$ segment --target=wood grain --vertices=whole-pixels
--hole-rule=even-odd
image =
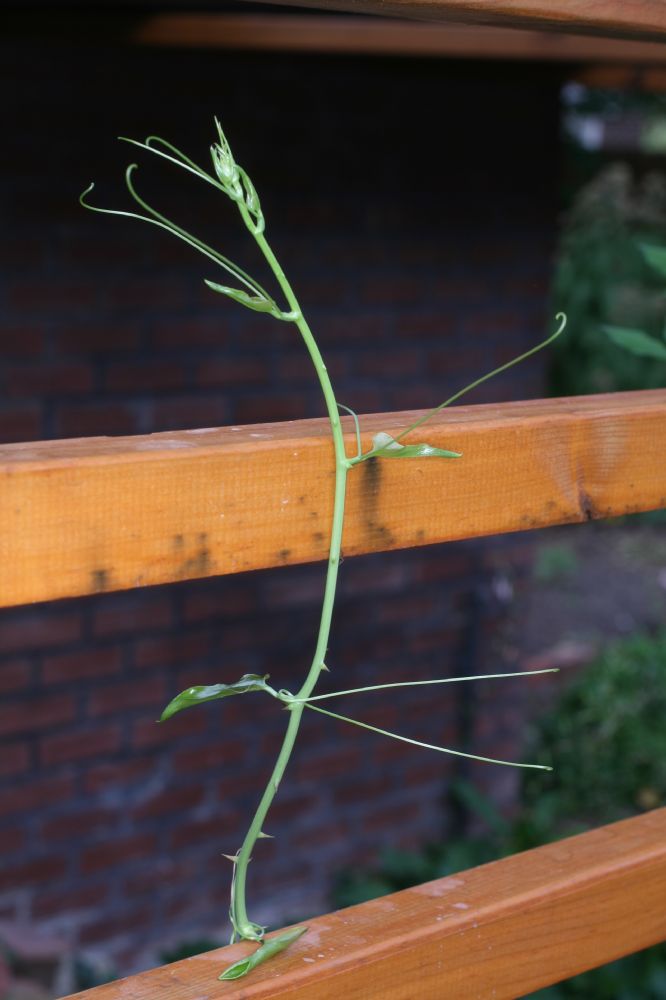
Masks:
[[[436,21],[454,22],[596,35],[633,39],[656,40],[666,38],[666,0],[289,0],[289,4],[312,8],[387,15]]]
[[[662,43],[635,42],[613,39],[481,26],[427,24],[415,21],[355,16],[301,15],[285,13],[217,14],[179,12],[158,14],[148,17],[131,32],[131,39],[136,45],[241,50],[343,53],[407,56],[536,60],[577,62],[663,63],[666,59],[666,46]]]
[[[510,1000],[666,939],[666,808],[575,837],[310,921],[310,930],[290,950],[237,983],[217,981],[218,972],[251,949],[246,943],[228,947],[76,995],[79,1000],[191,1000],[204,997],[208,1000],[330,1000],[333,996],[349,1000]]]
[[[10,605],[325,559],[332,504],[333,452],[325,419],[123,437],[68,440],[0,446],[0,605]],[[606,517],[666,506],[666,390],[454,408],[437,416],[413,438],[464,452],[461,460],[373,460],[353,469],[349,477],[348,514],[342,546],[345,556]],[[419,414],[414,411],[362,417],[366,449],[377,429],[396,433]]]

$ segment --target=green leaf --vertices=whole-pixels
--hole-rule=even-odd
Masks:
[[[651,357],[666,362],[666,347],[656,339],[639,330],[605,325],[604,330],[615,344],[635,355],[645,357]]]
[[[235,695],[239,695],[257,691],[269,691],[266,681],[269,675],[262,676],[254,674],[245,674],[237,682],[230,684],[221,684],[206,686],[196,686],[188,688],[175,697],[166,707],[161,716],[160,721],[165,721],[181,710],[199,704]]]
[[[307,927],[297,927],[292,930],[263,942],[257,950],[245,958],[239,960],[227,968],[218,978],[222,980],[234,980],[242,977],[275,955],[283,951],[306,932]]]
[[[461,453],[437,448],[425,443],[410,445],[403,445],[386,432],[380,432],[373,437],[373,457],[390,458],[418,458],[435,457],[454,458],[461,457]]]
[[[204,279],[207,286],[213,290],[227,296],[242,305],[252,310],[273,315],[279,315],[279,310],[276,303],[272,299],[259,296],[253,296],[242,290],[222,285],[207,279]]]
[[[647,263],[663,277],[666,277],[666,247],[645,244],[641,244],[640,249]]]

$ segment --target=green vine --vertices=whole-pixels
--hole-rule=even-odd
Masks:
[[[206,280],[207,287],[254,311],[263,312],[277,320],[294,324],[299,332],[312,361],[325,401],[335,453],[335,490],[326,578],[318,633],[311,664],[300,689],[294,694],[284,689],[276,690],[267,684],[267,676],[246,675],[234,683],[188,688],[169,703],[160,718],[163,722],[177,712],[197,704],[241,694],[263,692],[280,701],[289,713],[287,728],[273,770],[239,851],[230,857],[233,864],[230,912],[233,942],[242,939],[258,942],[260,946],[253,954],[233,964],[221,974],[220,979],[236,979],[287,947],[307,929],[299,927],[272,939],[265,939],[266,928],[249,919],[246,898],[247,869],[257,841],[266,835],[262,828],[290,759],[305,708],[414,745],[490,763],[548,770],[539,764],[519,764],[479,756],[414,740],[329,711],[314,703],[330,698],[395,687],[517,676],[513,673],[470,678],[454,678],[385,684],[315,696],[313,692],[322,671],[326,671],[325,656],[329,640],[339,570],[348,473],[356,466],[370,459],[460,459],[461,454],[422,443],[401,444],[401,440],[472,389],[544,348],[562,333],[567,319],[558,313],[558,329],[542,343],[472,382],[393,437],[384,431],[374,435],[371,449],[363,452],[358,416],[338,401],[321,354],[293,290],[265,236],[265,221],[257,193],[246,171],[234,160],[228,141],[216,119],[218,138],[211,148],[213,173],[208,173],[173,145],[153,135],[144,141],[123,140],[168,161],[208,183],[231,199],[275,278],[285,302],[284,308],[253,278],[232,261],[152,208],[137,192],[133,177],[137,164],[130,164],[124,178],[129,193],[142,212],[121,211],[96,207],[86,200],[93,187],[92,183],[80,197],[81,205],[94,211],[138,219],[170,232],[233,276],[241,288]],[[340,409],[352,414],[356,435],[356,455],[347,456],[340,415]]]

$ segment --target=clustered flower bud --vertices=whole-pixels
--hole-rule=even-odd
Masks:
[[[243,189],[241,185],[239,169],[234,159],[228,142],[217,119],[215,119],[220,142],[211,145],[211,155],[215,172],[229,197],[236,201],[243,199]]]

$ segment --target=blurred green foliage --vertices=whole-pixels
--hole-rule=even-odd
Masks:
[[[567,580],[575,576],[579,569],[579,560],[573,545],[558,542],[540,546],[535,556],[534,573],[536,580],[541,583],[550,583]]]
[[[641,244],[666,245],[666,177],[654,171],[636,179],[630,168],[622,164],[613,164],[604,168],[596,178],[580,190],[564,219],[554,274],[552,294],[554,307],[568,315],[567,335],[554,345],[551,384],[554,395],[572,395],[660,387],[666,384],[666,362],[630,354],[610,338],[604,327],[628,328],[642,331],[660,340],[666,319],[666,298],[663,278],[650,266],[641,250]]]
[[[492,803],[464,782],[452,790],[458,804],[466,808],[483,832],[479,835],[430,845],[422,854],[388,851],[375,871],[346,872],[339,878],[334,897],[335,906],[345,906],[462,870],[666,803],[666,631],[656,636],[639,635],[612,644],[564,690],[552,708],[537,721],[527,742],[526,759],[553,766],[553,772],[524,772],[520,806],[513,820],[505,820]],[[666,945],[660,945],[531,995],[537,1000],[666,1000]]]

